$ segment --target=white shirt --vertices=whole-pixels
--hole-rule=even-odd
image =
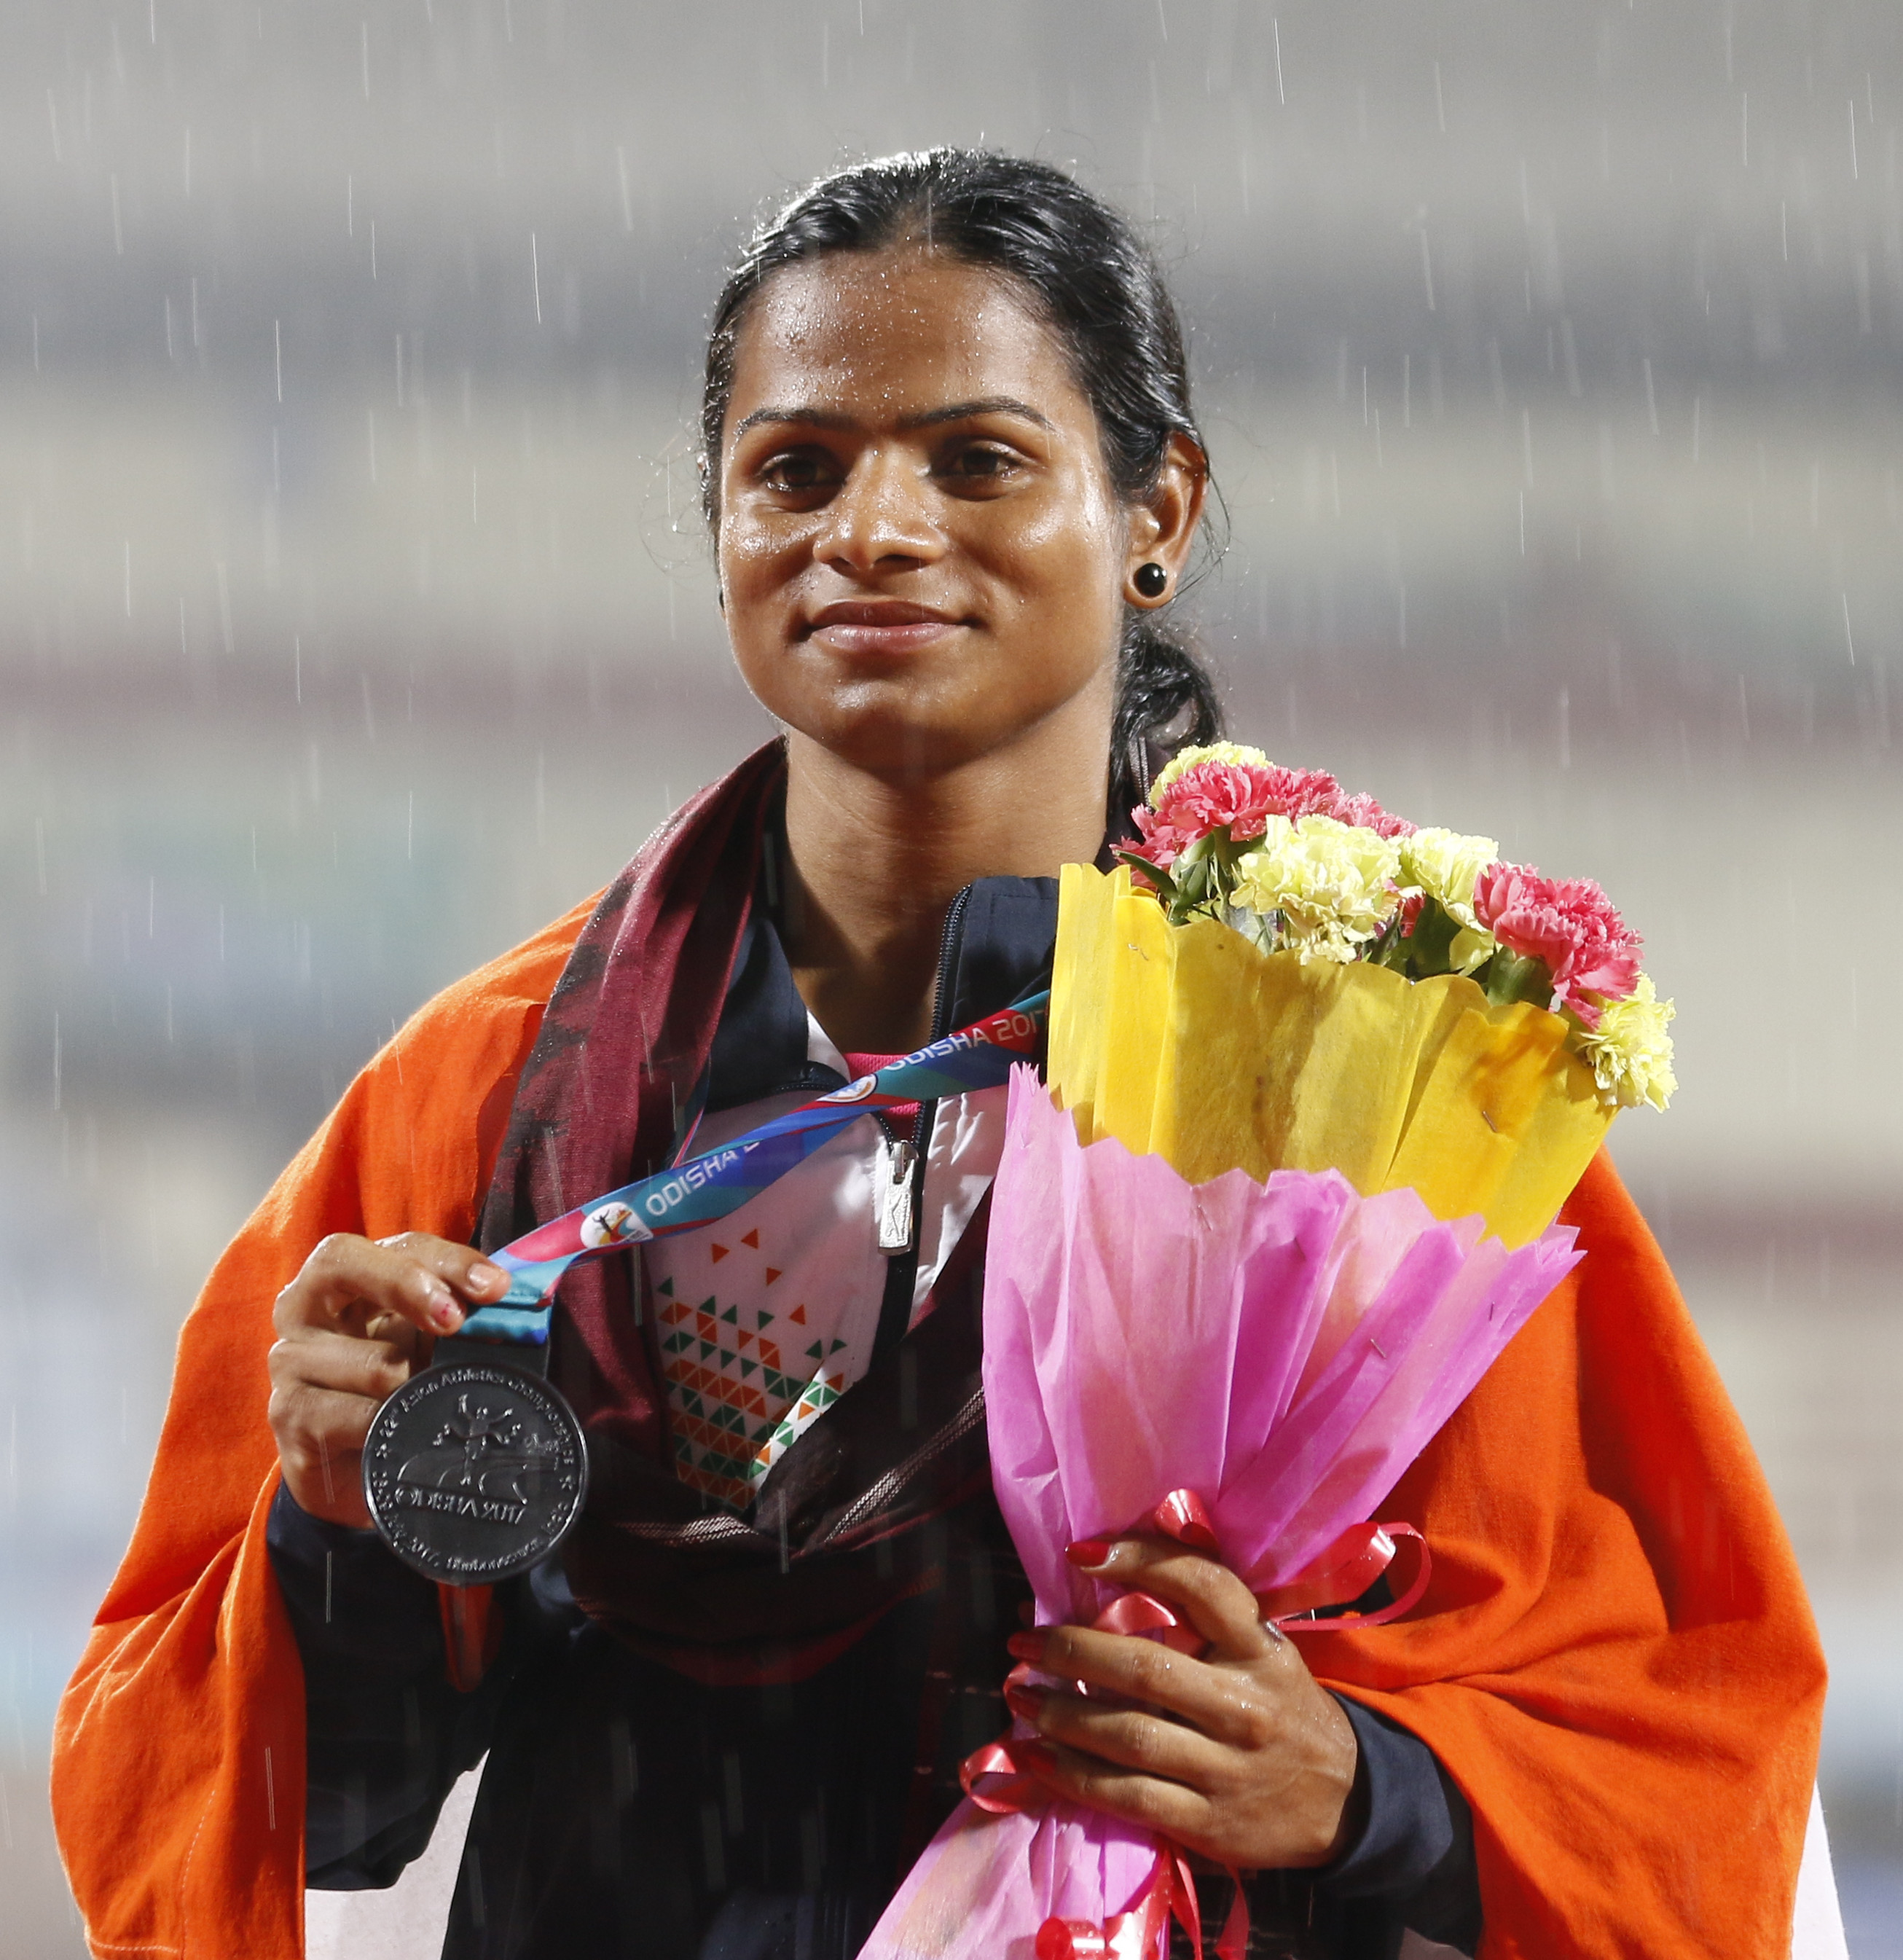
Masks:
[[[737,1509],[745,1508],[772,1463],[816,1418],[864,1374],[870,1363],[886,1282],[888,1257],[880,1251],[874,1204],[890,1148],[880,1124],[869,1113],[851,1124],[743,1207],[710,1225],[654,1242],[642,1249],[645,1310],[656,1316],[679,1479]],[[932,1287],[994,1176],[1001,1147],[1007,1087],[1002,1084],[940,1102],[929,1141],[918,1217],[918,1255],[910,1325],[929,1312]],[[693,1142],[695,1152],[724,1143],[810,1099],[810,1092],[794,1091],[706,1116]],[[843,1056],[809,1013],[808,1058],[851,1077]]]

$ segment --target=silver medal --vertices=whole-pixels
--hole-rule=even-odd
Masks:
[[[399,1558],[432,1580],[459,1586],[495,1583],[526,1571],[552,1552],[580,1516],[587,1491],[587,1459],[581,1429],[565,1400],[544,1379],[503,1363],[459,1358],[429,1367],[392,1395],[377,1412],[366,1439],[362,1459],[364,1492],[376,1527]]]

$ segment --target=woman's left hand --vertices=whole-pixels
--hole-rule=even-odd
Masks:
[[[1192,1853],[1233,1869],[1313,1868],[1338,1857],[1360,1829],[1354,1799],[1358,1751],[1354,1730],[1338,1701],[1316,1683],[1293,1641],[1261,1621],[1255,1601],[1239,1579],[1217,1561],[1167,1539],[1132,1537],[1112,1542],[1086,1572],[1169,1603],[1209,1644],[1196,1659],[1148,1639],[1072,1627],[1040,1628],[1013,1637],[1010,1651],[1039,1672],[1111,1691],[1136,1707],[1119,1707],[1062,1690],[1010,1685],[1006,1695],[1014,1713],[1036,1729],[1042,1742],[1030,1744],[1041,1779],[1063,1796],[1166,1835]],[[1074,1561],[1098,1547],[1074,1547]]]

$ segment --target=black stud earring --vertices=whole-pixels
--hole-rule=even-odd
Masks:
[[[1159,562],[1150,561],[1141,564],[1134,574],[1133,582],[1138,593],[1146,599],[1161,598],[1168,587],[1168,573]]]
[[[724,588],[717,588],[717,603],[720,611],[724,615],[725,609],[725,598]]]

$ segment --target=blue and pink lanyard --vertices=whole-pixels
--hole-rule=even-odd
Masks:
[[[1005,1082],[1013,1066],[1034,1055],[1049,1010],[1049,993],[1045,989],[711,1149],[597,1198],[536,1228],[487,1256],[512,1276],[503,1300],[472,1312],[460,1332],[466,1338],[524,1346],[546,1343],[555,1287],[571,1265],[708,1224],[741,1207],[863,1115],[948,1099]]]

